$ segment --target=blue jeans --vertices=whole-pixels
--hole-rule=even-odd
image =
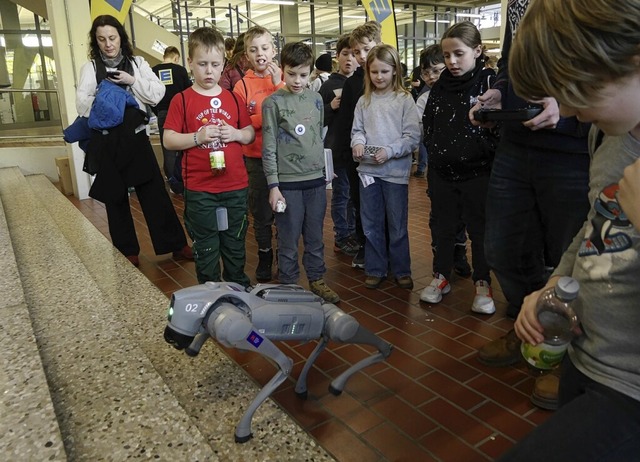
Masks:
[[[409,248],[408,227],[408,185],[388,182],[374,177],[375,182],[365,188],[360,181],[360,209],[363,229],[365,237],[365,275],[386,278],[389,267],[396,278],[411,276],[411,261]],[[388,244],[385,234],[385,227],[388,227]]]
[[[517,145],[503,138],[497,149],[489,183],[486,212],[485,253],[489,265],[497,277],[509,305],[507,315],[514,317],[518,314],[524,297],[545,284],[545,267],[555,267],[566,249],[584,222],[589,208],[588,198],[589,158],[587,154],[574,154]]]
[[[637,461],[640,453],[640,402],[630,397],[594,381],[578,371],[569,358],[565,358],[562,367],[562,376],[560,382],[560,407],[552,416],[539,426],[499,459],[500,462],[515,461],[519,462],[548,461],[605,461],[616,462]]]
[[[347,238],[355,232],[355,216],[353,204],[350,199],[350,185],[346,167],[335,168],[334,173],[338,176],[332,180],[331,214],[334,225],[334,232],[335,240],[338,241]]]
[[[278,262],[279,282],[285,284],[295,284],[299,282],[300,272],[298,260],[298,248],[300,236],[302,235],[304,248],[302,260],[306,275],[310,282],[321,279],[326,271],[324,260],[323,227],[326,210],[326,187],[322,186],[304,190],[290,190],[280,189],[287,205],[285,212],[275,214],[278,247],[277,252]]]
[[[416,171],[421,172],[425,172],[427,164],[428,157],[427,150],[422,140],[419,144],[418,151],[418,158],[417,167]]]

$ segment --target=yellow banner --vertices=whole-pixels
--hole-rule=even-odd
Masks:
[[[368,17],[380,23],[382,27],[382,42],[386,44],[394,46],[397,50],[397,38],[395,14],[393,4],[393,0],[364,0],[363,4],[367,13]]]
[[[92,22],[97,16],[104,15],[110,15],[116,18],[120,23],[124,24],[126,18],[132,3],[132,0],[91,0],[91,16]]]

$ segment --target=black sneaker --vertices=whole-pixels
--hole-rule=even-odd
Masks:
[[[413,174],[413,176],[419,178],[423,178],[424,176],[424,171],[422,171],[416,170]]]
[[[256,269],[256,280],[261,283],[265,283],[272,280],[273,249],[269,249],[267,250],[259,250],[258,256],[259,258],[258,265]]]
[[[362,245],[355,256],[354,257],[352,261],[352,267],[357,268],[364,269],[365,265],[365,249],[364,245]]]
[[[336,240],[334,246],[334,251],[343,253],[350,256],[355,256],[358,252],[360,245],[355,239],[350,236],[343,239]]]

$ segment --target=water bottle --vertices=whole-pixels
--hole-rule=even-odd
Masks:
[[[537,318],[543,329],[544,341],[535,346],[525,342],[521,346],[521,351],[524,358],[530,365],[540,370],[551,370],[560,364],[573,337],[573,330],[578,326],[578,319],[570,304],[577,297],[579,289],[579,283],[571,277],[561,277],[555,287],[549,288],[542,292],[537,301],[536,308]]]
[[[210,165],[213,176],[218,176],[224,174],[226,170],[224,151],[212,151],[209,153],[210,161]]]

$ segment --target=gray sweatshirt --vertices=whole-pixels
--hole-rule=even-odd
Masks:
[[[411,167],[411,153],[417,148],[421,137],[420,122],[413,99],[409,94],[402,92],[392,92],[379,96],[372,92],[370,104],[366,105],[365,96],[360,97],[356,105],[351,135],[351,148],[357,144],[383,146],[389,158],[386,162],[379,164],[373,164],[359,163],[358,172],[382,179],[391,183],[408,184]]]
[[[569,349],[570,359],[580,371],[595,381],[640,401],[640,232],[632,226],[621,211],[616,195],[618,181],[622,178],[624,168],[640,157],[640,142],[628,134],[623,136],[605,137],[601,145],[593,155],[590,170],[590,187],[589,198],[592,205],[587,220],[562,258],[554,275],[571,275],[581,284],[578,299],[573,303],[584,333],[573,341]],[[594,146],[595,130],[592,130],[590,142]]]

